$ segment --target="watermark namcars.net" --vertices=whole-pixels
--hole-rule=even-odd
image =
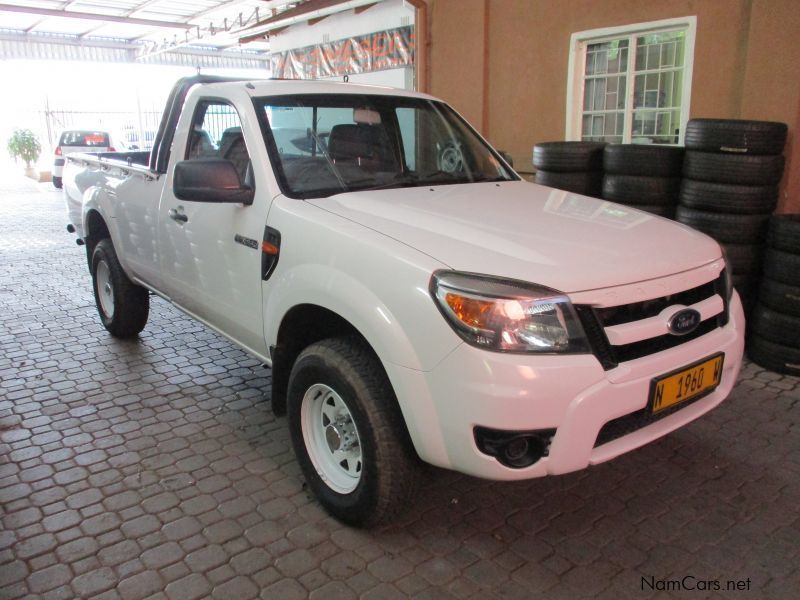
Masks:
[[[736,591],[751,591],[751,578],[741,579],[721,580],[700,578],[693,575],[687,575],[680,578],[668,579],[657,579],[653,576],[642,576],[640,585],[642,591],[699,591],[703,592]]]

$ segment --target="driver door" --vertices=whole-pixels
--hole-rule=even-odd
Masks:
[[[175,304],[262,356],[268,354],[263,332],[261,248],[266,222],[268,195],[256,191],[252,205],[176,199],[173,190],[174,168],[170,170],[159,208],[160,258],[166,292]],[[221,100],[200,99],[194,108],[192,124],[184,149],[177,142],[175,150],[184,152],[178,159],[192,160],[215,158],[229,160],[235,167],[241,183],[256,188],[256,181],[243,131],[241,118],[234,106]]]

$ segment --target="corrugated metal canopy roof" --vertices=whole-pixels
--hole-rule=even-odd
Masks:
[[[238,38],[229,34],[302,3],[303,0],[154,0],[13,0],[0,3],[0,29],[23,33],[72,35],[82,39],[107,38],[150,44],[151,48],[192,45],[223,48],[238,45]],[[268,44],[264,42],[247,45],[248,50],[268,50]]]

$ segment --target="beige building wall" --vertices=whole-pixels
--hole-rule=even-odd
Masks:
[[[783,181],[779,212],[800,212],[800,159],[794,137],[800,122],[800,1],[794,0],[562,0],[428,0],[428,91],[447,100],[483,133],[497,147],[511,152],[518,170],[531,171],[531,147],[536,142],[565,139],[567,79],[570,37],[575,32],[688,16],[697,16],[690,117],[741,118],[783,121],[790,126],[790,140],[786,150],[787,171]]]

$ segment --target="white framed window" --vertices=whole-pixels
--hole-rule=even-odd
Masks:
[[[575,33],[571,36],[568,74],[566,140],[606,141],[611,143],[682,144],[689,113],[696,23],[696,16],[680,18]]]

